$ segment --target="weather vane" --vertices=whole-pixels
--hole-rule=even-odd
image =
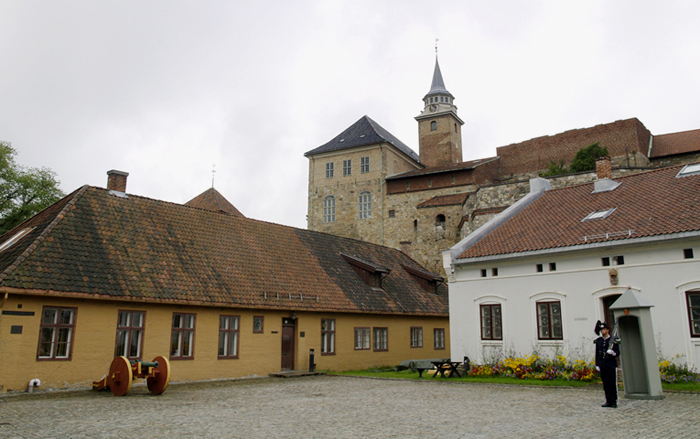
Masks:
[[[212,188],[214,188],[214,179],[215,175],[214,174],[216,173],[215,166],[217,165],[213,164],[212,173]]]
[[[439,39],[435,39],[435,47],[436,57],[438,53],[438,43]]]

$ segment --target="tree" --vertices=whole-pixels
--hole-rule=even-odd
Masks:
[[[607,149],[602,147],[601,148],[597,142],[579,150],[572,161],[570,167],[570,173],[594,170],[596,169],[596,159],[600,157],[605,157],[609,155]]]
[[[59,185],[55,172],[47,168],[26,168],[15,163],[15,157],[17,153],[9,142],[0,141],[0,234],[3,234],[34,215],[63,197],[64,193],[60,190]]]
[[[547,171],[546,171],[539,176],[543,177],[551,177],[566,174],[570,171],[565,167],[565,162],[563,159],[558,163],[552,161],[549,163]]]

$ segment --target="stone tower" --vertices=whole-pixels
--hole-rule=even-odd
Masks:
[[[443,166],[462,162],[461,126],[465,123],[457,115],[457,108],[454,104],[454,97],[445,87],[437,57],[430,91],[424,97],[424,108],[420,115],[415,118],[419,125],[419,143],[420,159],[423,164],[429,167]]]

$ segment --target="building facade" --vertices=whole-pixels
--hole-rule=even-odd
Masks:
[[[126,194],[126,173],[110,172],[110,181],[119,176],[122,184],[107,189],[84,186],[0,237],[0,388],[4,391],[25,390],[30,380],[39,379],[44,387],[88,386],[105,376],[115,355],[148,362],[160,355],[170,359],[172,381],[181,381],[261,376],[282,370],[308,370],[312,349],[317,370],[343,370],[396,365],[408,358],[444,358],[449,351],[447,288],[442,279],[397,250],[366,242],[248,219],[217,193],[207,191],[187,206]]]
[[[700,130],[655,136],[636,118],[568,131],[497,148],[497,156],[462,162],[462,121],[457,114],[454,97],[446,88],[437,59],[430,90],[423,98],[424,108],[417,117],[419,154],[366,116],[330,141],[306,153],[309,163],[308,229],[364,240],[404,250],[428,269],[444,274],[441,253],[455,244],[524,196],[530,191],[529,180],[542,174],[551,163],[570,163],[578,150],[597,142],[609,151],[612,161],[612,172],[615,177],[673,164],[691,163],[700,159]],[[597,173],[592,171],[549,178],[554,188],[594,181]],[[363,159],[369,160],[369,172],[362,173]]]
[[[617,178],[601,177],[595,182],[555,189],[544,179],[534,179],[531,185],[534,190],[444,253],[445,268],[449,275],[450,317],[453,359],[468,356],[481,364],[502,359],[506,355],[529,355],[534,352],[551,358],[561,354],[572,360],[590,360],[593,356],[594,327],[597,320],[613,322],[608,308],[629,288],[653,305],[651,311],[656,347],[663,358],[698,367],[700,362],[700,217],[696,212],[700,201],[700,163],[659,169]]]

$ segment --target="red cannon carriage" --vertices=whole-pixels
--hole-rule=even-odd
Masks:
[[[126,357],[115,357],[110,366],[108,375],[101,380],[93,382],[93,390],[101,390],[107,388],[116,396],[124,396],[130,391],[131,385],[134,378],[145,378],[149,391],[155,395],[163,393],[168,385],[170,377],[170,366],[169,362],[165,357],[159,356],[154,358],[152,362],[148,362],[128,360]]]

